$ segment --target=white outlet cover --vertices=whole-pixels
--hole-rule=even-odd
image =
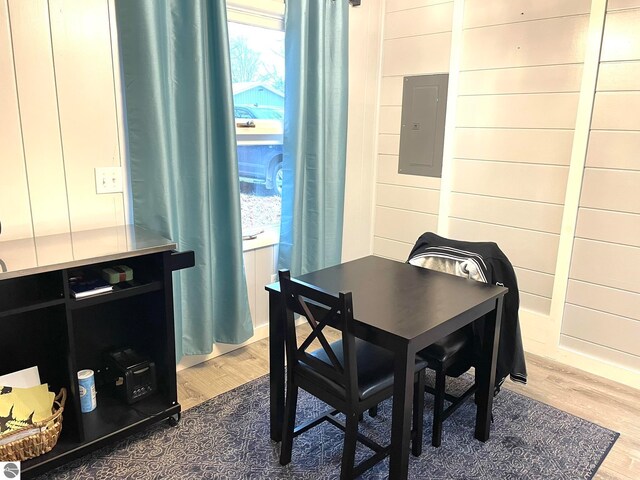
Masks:
[[[95,168],[96,194],[117,193],[122,192],[122,171],[121,167],[99,167]]]

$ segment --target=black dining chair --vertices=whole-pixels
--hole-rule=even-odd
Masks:
[[[443,422],[461,406],[476,390],[476,381],[460,395],[455,396],[446,392],[446,377],[458,377],[477,365],[474,349],[474,340],[472,326],[468,325],[436,342],[419,352],[418,357],[427,362],[429,368],[435,371],[435,383],[434,388],[426,384],[425,389],[434,396],[432,436],[432,446],[437,447],[441,445],[442,438]],[[446,410],[444,406],[445,399],[450,402]]]
[[[518,313],[519,297],[516,277],[511,264],[495,242],[471,242],[454,240],[442,237],[428,231],[419,237],[410,254],[407,262],[413,265],[447,273],[487,283],[499,283],[509,288],[503,308],[501,338],[500,343],[502,350],[498,355],[499,363],[496,378],[495,392],[499,391],[500,386],[508,372],[515,381],[526,383],[526,370],[518,325]],[[428,368],[435,370],[435,387],[425,386],[426,390],[434,396],[434,404],[432,438],[432,446],[437,447],[441,446],[443,422],[461,406],[476,390],[476,381],[457,397],[446,392],[446,377],[458,377],[478,364],[479,336],[484,316],[473,323],[447,336],[418,352],[418,357],[428,363]],[[444,400],[450,402],[449,406],[444,410]]]
[[[280,271],[279,277],[286,320],[285,340],[287,363],[286,405],[280,459],[282,466],[291,462],[293,438],[325,421],[329,422],[345,432],[340,478],[345,479],[355,478],[387,456],[391,446],[381,446],[358,432],[358,421],[364,411],[372,408],[393,395],[393,353],[355,337],[352,331],[354,313],[351,293],[340,293],[336,296],[317,287],[291,278],[289,271]],[[421,453],[423,422],[425,361],[416,359],[413,407],[412,452],[416,456]],[[329,405],[331,409],[324,414],[295,427],[295,420],[299,387],[303,389]],[[294,313],[301,313],[311,327],[311,333],[298,345]],[[355,453],[357,440],[375,452],[356,466]],[[328,327],[337,330],[342,337],[330,344],[322,331]],[[310,352],[306,351],[316,339],[322,347]],[[338,412],[344,414],[344,422],[337,417]]]

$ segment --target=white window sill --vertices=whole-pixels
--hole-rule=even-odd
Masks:
[[[260,233],[256,238],[247,240],[243,240],[243,252],[254,250],[265,247],[275,245],[279,243],[279,226],[273,226],[271,227],[265,227],[264,232]]]

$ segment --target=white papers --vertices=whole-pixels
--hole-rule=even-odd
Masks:
[[[0,376],[0,387],[5,386],[19,388],[30,388],[41,384],[38,368],[39,367],[35,366],[26,369],[11,373],[6,375]]]
[[[7,435],[0,438],[0,446],[25,438],[32,435],[38,434],[42,431],[46,429],[46,427],[35,427],[33,428],[21,430],[13,434]]]

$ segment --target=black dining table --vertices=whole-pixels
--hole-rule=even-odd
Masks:
[[[351,291],[353,296],[354,320],[354,335],[391,351],[394,355],[394,376],[391,443],[389,479],[407,479],[408,472],[415,356],[418,351],[462,327],[485,315],[479,363],[475,370],[477,389],[476,397],[477,409],[475,427],[475,439],[485,442],[489,437],[503,297],[509,291],[505,287],[487,284],[375,256],[368,256],[296,277],[300,280],[334,293]],[[282,436],[285,390],[285,319],[278,282],[265,287],[269,294],[270,422],[271,440],[280,441]]]

